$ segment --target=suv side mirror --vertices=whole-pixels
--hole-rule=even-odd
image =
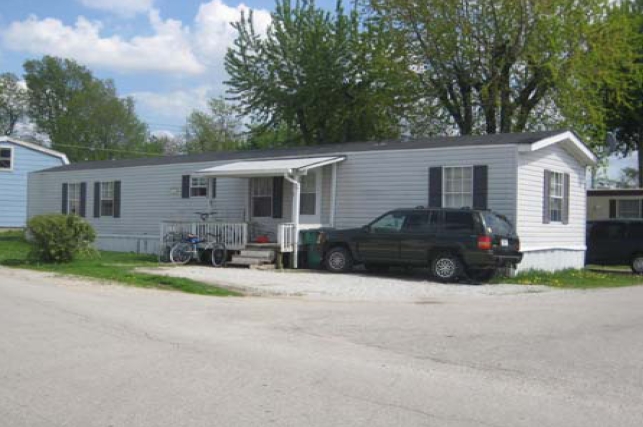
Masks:
[[[361,229],[363,232],[368,233],[372,230],[371,229],[369,225],[366,225],[361,228]]]

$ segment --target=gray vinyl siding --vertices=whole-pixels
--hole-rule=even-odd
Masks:
[[[337,176],[337,198],[336,227],[341,228],[357,227],[367,223],[388,210],[404,207],[428,206],[428,167],[488,165],[488,207],[505,215],[511,219],[515,220],[516,172],[516,145],[504,145],[472,148],[442,148],[438,149],[347,153],[347,159],[338,165]]]
[[[518,182],[518,201],[517,206],[518,214],[517,229],[524,250],[563,249],[582,249],[585,245],[586,211],[586,169],[558,143],[533,152],[519,153]],[[555,223],[543,224],[543,213],[544,174],[545,170],[570,174],[570,191],[569,224]]]
[[[159,223],[164,220],[184,220],[199,221],[195,212],[209,211],[208,199],[203,197],[183,199],[181,193],[182,175],[189,175],[200,169],[227,162],[210,162],[204,163],[184,164],[126,168],[61,172],[40,172],[29,175],[29,217],[44,213],[61,213],[62,183],[87,182],[87,219],[95,228],[98,234],[159,235]],[[221,209],[245,213],[248,190],[247,180],[236,178],[219,178],[217,182],[217,196],[213,203],[214,210]],[[93,182],[117,181],[121,181],[121,218],[102,217],[93,218],[94,188]]]

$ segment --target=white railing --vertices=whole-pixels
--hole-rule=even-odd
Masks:
[[[296,234],[297,232],[295,223],[283,223],[278,225],[278,243],[279,243],[281,252],[285,253],[288,252],[294,252],[296,249]]]
[[[169,236],[190,233],[196,235],[201,239],[208,241],[217,241],[225,243],[227,249],[234,250],[242,250],[247,246],[248,240],[248,227],[246,223],[207,222],[173,221],[162,221],[160,229],[161,248]]]

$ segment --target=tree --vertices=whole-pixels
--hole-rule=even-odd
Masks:
[[[608,128],[614,132],[618,143],[616,147],[623,155],[627,155],[633,151],[638,151],[638,170],[643,172],[643,74],[639,69],[639,73],[633,72],[625,76],[630,84],[628,95],[624,101],[611,96],[609,92],[605,97],[605,103],[608,114]],[[638,30],[639,37],[638,48],[638,66],[643,69],[643,0],[633,0],[622,4],[621,9],[630,19]],[[638,186],[643,188],[643,174],[637,173]]]
[[[314,0],[278,0],[272,18],[272,22],[265,36],[257,34],[251,13],[232,25],[238,32],[233,48],[228,49],[225,62],[230,78],[228,82],[231,99],[239,102],[243,113],[254,116],[259,125],[253,129],[260,133],[286,126],[297,131],[303,144],[337,143],[397,136],[399,132],[399,118],[396,109],[399,105],[400,92],[396,91],[395,84],[404,80],[397,77],[393,70],[403,71],[396,62],[386,60],[386,53],[392,47],[385,33],[378,33],[377,28],[366,22],[362,22],[356,10],[346,15],[340,0],[332,13],[316,7]]]
[[[198,153],[212,151],[233,150],[239,148],[241,141],[241,121],[240,121],[237,108],[227,103],[221,98],[212,98],[208,103],[208,111],[206,112],[195,110],[188,116],[185,131],[185,140],[186,148],[188,153]]]
[[[453,127],[459,134],[518,132],[538,127],[542,123],[573,123],[578,131],[588,134],[588,127],[598,135],[604,128],[605,110],[602,104],[602,87],[608,85],[618,98],[626,85],[622,78],[632,67],[632,40],[629,25],[622,15],[608,13],[612,7],[609,0],[423,0],[370,0],[366,9],[371,18],[394,34],[404,55],[396,59],[417,70],[416,85],[417,103],[430,106],[437,118],[444,117],[443,128]]]
[[[86,160],[96,160],[135,157],[160,154],[158,148],[152,144],[148,144],[148,135],[147,126],[139,120],[135,112],[134,103],[131,98],[120,98],[113,83],[109,80],[101,80],[94,77],[90,70],[72,60],[46,56],[39,60],[25,61],[25,78],[29,91],[29,114],[39,131],[47,134],[51,141],[52,148],[66,153],[71,161]]]
[[[22,87],[16,75],[9,73],[4,73],[0,75],[0,134],[9,136],[13,134],[17,123],[26,116],[28,101],[26,88]]]

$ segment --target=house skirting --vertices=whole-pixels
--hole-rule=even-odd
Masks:
[[[159,248],[159,235],[131,235],[109,234],[100,234],[96,236],[95,247],[100,250],[119,252],[127,252],[145,254],[158,254]]]
[[[523,250],[523,261],[518,265],[517,272],[523,272],[529,270],[556,271],[567,269],[580,269],[584,268],[585,254],[585,249],[573,249],[556,248],[552,249],[545,249]]]

